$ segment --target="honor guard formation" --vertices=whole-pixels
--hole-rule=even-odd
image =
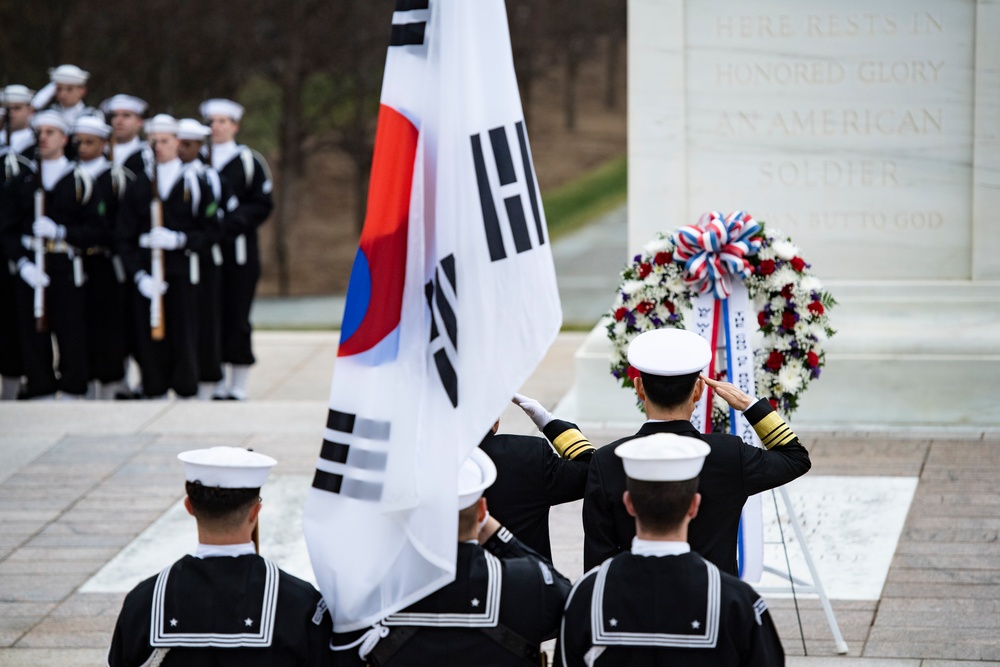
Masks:
[[[308,583],[290,576],[258,553],[257,518],[262,509],[261,489],[275,460],[258,453],[229,446],[182,452],[187,510],[195,518],[199,544],[196,551],[139,584],[125,599],[107,657],[111,667],[151,665],[248,665],[505,666],[550,664],[541,643],[554,639],[554,666],[664,665],[765,666],[785,665],[783,648],[764,599],[736,575],[737,527],[747,495],[778,486],[809,471],[809,454],[767,400],[757,401],[729,383],[707,380],[702,374],[712,355],[706,340],[682,329],[641,333],[630,345],[628,358],[640,374],[635,386],[649,418],[635,435],[596,449],[574,424],[556,418],[536,400],[518,394],[512,398],[546,437],[497,434],[498,422],[459,468],[457,483],[457,547],[454,580],[367,627],[337,630],[330,621],[338,599],[326,599]],[[583,498],[587,572],[573,584],[552,563],[547,519],[551,506]],[[758,449],[733,436],[698,434],[689,419],[707,385],[748,420],[765,445]],[[192,185],[210,188],[204,167],[184,172]],[[198,210],[181,200],[173,214],[192,224]],[[157,159],[171,161],[176,145]]]
[[[271,176],[264,157],[236,140],[245,108],[229,99],[209,99],[200,105],[200,119],[176,119],[163,113],[147,117],[148,103],[127,94],[114,95],[95,108],[85,102],[89,73],[72,64],[50,69],[50,82],[38,91],[17,83],[0,90],[3,124],[0,133],[0,241],[0,352],[1,398],[47,400],[159,398],[247,399],[248,373],[255,361],[251,341],[250,312],[261,269],[257,231],[273,209]],[[132,359],[139,378],[129,374]]]

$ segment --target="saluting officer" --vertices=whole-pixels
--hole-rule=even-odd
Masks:
[[[93,396],[99,400],[113,400],[116,394],[125,390],[126,352],[126,328],[130,323],[125,320],[126,277],[121,259],[113,252],[117,214],[133,175],[121,167],[115,165],[104,156],[111,130],[110,126],[93,116],[81,116],[73,127],[80,166],[94,181],[94,192],[100,223],[100,236],[95,244],[85,249],[83,261],[86,275],[88,359],[91,381],[96,383]]]
[[[65,398],[82,398],[87,390],[88,372],[85,325],[86,302],[84,288],[83,251],[98,241],[101,233],[92,180],[87,172],[64,156],[68,128],[61,114],[50,111],[36,113],[33,123],[38,133],[40,178],[20,179],[5,199],[4,238],[8,255],[14,257],[22,282],[16,285],[17,319],[27,382],[24,395],[29,398],[52,398],[59,389]],[[44,315],[36,319],[35,306],[35,289],[44,289]],[[59,354],[58,378],[53,368],[53,334],[58,344]],[[42,210],[36,215],[34,200],[40,184],[43,197]],[[43,246],[44,266],[35,263],[38,242]]]
[[[266,162],[259,153],[235,141],[245,109],[236,102],[225,99],[210,99],[201,104],[200,111],[212,131],[211,166],[219,173],[239,202],[236,210],[226,215],[224,237],[221,245],[223,253],[222,286],[222,360],[228,367],[228,381],[217,388],[215,398],[247,400],[247,380],[250,367],[256,362],[252,350],[250,312],[261,270],[258,244],[257,229],[267,219],[273,207],[271,175]]]
[[[568,601],[558,640],[557,663],[566,667],[634,665],[662,665],[754,667],[773,667],[784,664],[784,652],[764,600],[748,585],[698,555],[687,542],[687,525],[699,513],[698,475],[712,448],[700,439],[669,433],[656,433],[622,443],[614,452],[623,462],[628,485],[622,500],[637,529],[628,551],[605,561],[576,582]]]
[[[30,103],[35,92],[22,85],[12,84],[0,90],[0,101],[4,110],[3,124],[4,130],[0,135],[0,162],[2,169],[0,176],[0,230],[4,225],[2,217],[6,206],[2,201],[10,195],[14,182],[22,179],[22,170],[30,171],[35,158],[36,142],[31,120],[34,110]],[[9,256],[4,244],[0,244],[0,400],[15,400],[20,392],[24,367],[16,325],[15,286],[19,282],[15,262],[21,252]]]
[[[638,398],[643,402],[648,420],[635,435],[614,442],[599,449],[591,462],[584,499],[583,520],[585,534],[584,567],[590,569],[628,548],[635,531],[634,523],[622,501],[626,477],[620,459],[614,453],[617,447],[633,438],[659,433],[673,433],[702,439],[711,446],[701,477],[700,493],[703,499],[698,518],[691,523],[689,535],[692,548],[725,572],[737,575],[737,540],[741,512],[749,496],[783,485],[806,473],[811,466],[808,452],[766,399],[754,400],[730,383],[719,382],[699,376],[711,361],[711,347],[700,335],[684,330],[668,328],[642,333],[631,342],[628,351],[628,362],[641,372],[635,383]],[[707,383],[730,405],[741,412],[761,439],[764,449],[748,445],[739,437],[727,434],[700,434],[689,421]]]
[[[123,166],[135,175],[145,170],[147,165],[153,162],[152,152],[148,143],[141,140],[140,136],[143,126],[143,117],[149,105],[144,100],[130,95],[118,94],[102,102],[101,107],[112,128],[111,158],[115,166]]]
[[[589,463],[595,448],[573,423],[556,419],[538,401],[516,393],[512,401],[522,409],[546,438],[527,435],[498,434],[499,420],[479,445],[497,466],[497,480],[484,493],[492,514],[525,544],[550,560],[552,556],[549,532],[549,514],[551,506],[577,500],[583,497]]]
[[[198,327],[197,286],[199,278],[198,254],[207,252],[220,235],[215,194],[203,175],[184,167],[177,155],[177,120],[162,113],[148,121],[145,130],[153,146],[156,164],[148,173],[144,172],[128,190],[119,215],[119,248],[126,270],[136,285],[134,307],[143,391],[147,397],[160,398],[171,388],[178,397],[196,396],[198,381]],[[162,339],[153,340],[151,308],[155,308],[163,315],[164,332]],[[161,281],[151,273],[154,252],[162,255],[165,279]],[[151,210],[162,211],[162,224],[153,228]]]
[[[258,453],[229,446],[183,452],[177,457],[184,462],[187,495],[183,504],[197,522],[199,544],[197,550],[137,586],[125,598],[108,654],[108,667],[138,667],[145,665],[199,667],[206,666],[319,666],[331,664],[332,656],[328,643],[331,630],[330,616],[321,597],[312,585],[280,570],[275,564],[257,554],[252,537],[262,505],[259,492],[276,460]]]
[[[551,562],[522,543],[488,513],[487,502],[481,493],[496,480],[497,471],[491,459],[477,447],[459,469],[458,547],[455,580],[422,600],[395,614],[390,615],[353,642],[347,642],[352,635],[335,635],[331,644],[346,664],[399,665],[475,665],[479,667],[522,665],[536,667],[541,661],[540,643],[555,634],[571,583],[554,568]]]

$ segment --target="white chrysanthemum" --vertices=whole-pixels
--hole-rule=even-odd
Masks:
[[[645,286],[645,282],[638,280],[625,280],[621,286],[621,292],[629,295],[633,295]]]
[[[777,383],[783,392],[793,394],[799,391],[803,386],[802,367],[798,360],[794,360],[786,363],[779,371],[777,375]]]
[[[779,351],[786,351],[791,349],[790,340],[785,336],[770,336],[766,338],[765,349],[771,349]]]
[[[783,260],[789,260],[798,255],[800,251],[799,248],[789,241],[780,240],[776,240],[772,243],[771,248],[774,252],[776,257]]]
[[[810,334],[814,337],[817,343],[822,343],[829,339],[828,338],[825,328],[819,323],[812,323],[809,327]]]
[[[646,243],[643,247],[643,252],[647,255],[654,257],[658,253],[667,251],[672,249],[673,245],[669,238],[665,238],[661,239],[654,239]]]
[[[771,259],[769,260],[774,260],[776,257],[775,253],[772,247],[767,247],[760,250],[757,255],[761,261]]]
[[[797,285],[799,276],[793,269],[786,265],[769,276],[768,281],[774,290],[780,290],[786,285],[790,284]]]
[[[770,304],[773,312],[780,312],[784,310],[787,304],[787,302],[785,298],[779,295],[771,299]]]
[[[821,291],[823,286],[821,281],[814,276],[808,275],[802,278],[799,284],[800,289],[807,294],[816,291]]]

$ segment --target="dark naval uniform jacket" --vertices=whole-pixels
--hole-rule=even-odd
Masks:
[[[807,450],[765,399],[761,399],[743,413],[760,438],[764,448],[752,447],[736,436],[725,434],[701,434],[686,420],[646,422],[636,434],[601,447],[595,454],[590,466],[583,507],[584,543],[584,567],[591,570],[606,559],[628,550],[635,534],[634,519],[626,511],[622,498],[627,485],[622,460],[613,452],[617,446],[632,439],[656,433],[669,433],[700,438],[712,447],[700,474],[699,491],[703,498],[697,517],[690,523],[688,537],[691,548],[725,572],[737,575],[737,537],[742,508],[750,496],[785,484],[806,473],[812,467]]]
[[[235,557],[183,558],[157,575],[142,582],[127,595],[117,622],[108,656],[108,667],[138,667],[150,660],[165,667],[182,665],[188,667],[330,665],[332,658],[328,645],[331,628],[330,617],[320,595],[313,586],[280,570],[274,563],[254,554]]]
[[[455,581],[398,613],[388,616],[380,624],[389,630],[367,657],[367,664],[393,666],[432,665],[436,667],[489,667],[522,665],[536,667],[540,664],[540,642],[555,636],[571,583],[553,567],[550,561],[520,542],[505,528],[501,528],[483,545],[462,542],[458,546]],[[341,665],[363,665],[356,650],[337,651]],[[334,635],[333,645],[346,645],[362,633]]]
[[[574,424],[560,420],[552,420],[544,429],[547,438],[523,435],[489,433],[479,446],[490,456],[497,468],[497,478],[493,485],[484,492],[490,513],[524,543],[547,558],[552,558],[549,531],[549,511],[551,506],[581,499],[584,493],[589,463],[595,449]]]
[[[560,632],[555,664],[565,667],[590,665],[639,667],[678,665],[693,667],[724,665],[728,667],[771,667],[784,665],[784,652],[764,600],[748,585],[692,552],[680,555],[648,556],[625,552],[585,574],[576,584],[568,601]]]

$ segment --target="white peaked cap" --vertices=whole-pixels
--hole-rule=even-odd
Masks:
[[[216,98],[204,101],[199,108],[201,115],[206,118],[213,116],[225,116],[231,118],[238,123],[241,120],[245,110],[243,106],[234,101],[226,99]]]
[[[148,103],[140,98],[129,95],[121,94],[117,94],[101,103],[100,107],[106,114],[115,111],[128,111],[141,116],[145,113],[148,108]]]
[[[205,141],[211,134],[211,129],[194,119],[188,118],[179,120],[178,124],[177,135],[178,139],[186,140]]]
[[[0,103],[6,104],[19,103],[30,103],[36,91],[30,90],[26,86],[18,84],[13,84],[7,86],[0,91]]]
[[[465,509],[473,505],[482,495],[485,490],[496,480],[497,474],[496,466],[487,454],[477,447],[462,464],[459,470],[458,488],[459,502],[459,510]]]
[[[90,73],[81,69],[75,65],[65,64],[48,70],[51,82],[64,84],[81,85],[85,85],[89,79]]]
[[[99,119],[93,116],[81,116],[76,121],[72,129],[73,134],[83,134],[97,136],[104,139],[108,138],[111,132],[111,127]]]
[[[69,134],[69,127],[64,117],[58,112],[51,110],[45,110],[35,114],[32,119],[32,126],[36,128],[43,127],[53,127],[65,134]]]
[[[687,375],[704,370],[710,362],[712,352],[708,342],[696,333],[681,329],[671,328],[664,328],[642,333],[629,344],[627,356],[630,365],[642,372],[660,376],[672,376]]]
[[[262,487],[266,481],[272,467],[276,464],[276,460],[268,456],[238,447],[221,447],[216,447],[186,451],[177,455],[184,464],[186,482],[197,482],[206,487],[229,488],[245,488],[250,489]]]
[[[622,459],[625,473],[628,477],[636,480],[665,482],[689,480],[698,476],[711,449],[708,444],[697,438],[682,436],[670,433],[658,433],[630,440],[618,446],[614,453]]]
[[[144,130],[147,135],[151,133],[160,133],[176,135],[178,130],[178,123],[176,119],[167,114],[158,114],[144,123]]]

